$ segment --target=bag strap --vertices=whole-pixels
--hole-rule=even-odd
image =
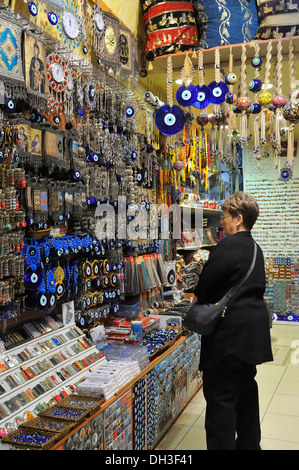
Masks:
[[[239,288],[243,285],[250,275],[254,267],[256,261],[257,247],[256,243],[254,241],[254,252],[252,261],[250,266],[246,274],[242,277],[240,281],[235,284],[228,292],[226,295],[230,300],[231,298]]]

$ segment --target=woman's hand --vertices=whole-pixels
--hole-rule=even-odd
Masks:
[[[192,298],[190,303],[192,307],[195,303],[199,302],[198,301],[198,298],[194,295]]]

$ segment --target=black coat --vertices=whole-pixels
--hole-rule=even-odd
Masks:
[[[236,356],[246,363],[255,365],[273,360],[270,336],[270,325],[268,311],[263,297],[265,289],[265,276],[264,257],[261,249],[258,245],[256,262],[253,271],[247,280],[229,302],[225,317],[220,319],[215,331],[210,335],[202,337],[200,368],[202,370],[213,367],[222,359],[231,354]],[[246,273],[251,263],[253,255],[253,241],[250,231],[241,231],[220,241],[217,246],[212,252],[201,273],[198,284],[194,291],[199,303],[214,303],[220,300],[225,293]]]

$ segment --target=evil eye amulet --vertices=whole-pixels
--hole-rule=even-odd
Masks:
[[[9,113],[12,113],[16,111],[16,100],[10,97],[6,97],[8,98],[5,98],[5,102],[4,107],[5,111]]]
[[[178,102],[180,106],[187,107],[192,105],[196,99],[197,95],[196,89],[192,84],[187,87],[183,85],[177,90],[176,95],[177,102]]]
[[[255,92],[257,92],[261,90],[262,88],[262,81],[258,79],[254,79],[250,81],[248,85],[250,91]]]
[[[272,100],[272,94],[268,92],[262,92],[264,93],[260,93],[258,97],[258,102],[262,105],[268,105]]]
[[[238,99],[236,105],[238,109],[243,110],[244,110],[250,107],[251,103],[251,100],[247,97],[242,97]]]
[[[230,73],[225,76],[225,82],[227,85],[231,85],[235,83],[236,83],[237,79],[237,78],[236,74],[232,73]]]
[[[210,100],[212,104],[220,104],[224,102],[225,100],[225,96],[229,91],[228,87],[225,82],[221,81],[217,83],[215,80],[208,85],[211,91],[211,95]]]
[[[38,9],[35,3],[34,2],[30,2],[28,5],[29,13],[33,16],[37,16],[38,12]]]
[[[48,21],[49,21],[51,25],[55,26],[58,22],[58,18],[56,14],[52,11],[48,13]]]
[[[251,62],[252,66],[255,68],[259,68],[262,64],[262,59],[259,57],[254,57]]]
[[[285,96],[283,95],[277,95],[273,97],[272,102],[275,106],[279,108],[285,106],[287,102],[287,100]]]

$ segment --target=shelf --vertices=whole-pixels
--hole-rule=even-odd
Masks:
[[[179,206],[183,209],[191,209],[191,212],[200,211],[204,212],[203,213],[203,214],[210,215],[218,215],[222,214],[222,210],[221,209],[217,209],[203,208],[205,207],[194,205],[196,206],[186,204],[182,204]]]
[[[213,244],[203,245],[190,246],[182,247],[177,247],[177,250],[184,251],[195,251],[201,249],[207,249],[211,247],[217,246],[217,243]]]
[[[219,46],[220,57],[221,63],[229,63],[230,50],[232,54],[235,66],[240,61],[242,49],[242,44],[231,44],[233,45]],[[269,40],[259,40],[246,43],[246,53],[247,59],[252,59],[254,56],[254,49],[253,45],[255,41],[260,45],[260,57],[265,57]],[[152,62],[153,66],[153,70],[151,70],[151,75],[157,73],[157,74],[166,72],[167,55],[158,57]],[[172,54],[173,70],[180,70],[183,66],[186,55],[186,51]],[[207,49],[203,49],[203,56],[204,66],[209,65],[214,65],[215,61],[215,48],[211,48]],[[287,56],[289,45],[289,38],[282,38],[282,54]],[[299,37],[297,36],[292,38],[294,46],[295,54],[297,61],[299,57]],[[272,43],[273,47],[272,51],[273,59],[276,55],[278,39],[272,39]],[[197,64],[197,53],[195,58],[192,57],[193,51],[191,50],[187,52],[195,67]]]

